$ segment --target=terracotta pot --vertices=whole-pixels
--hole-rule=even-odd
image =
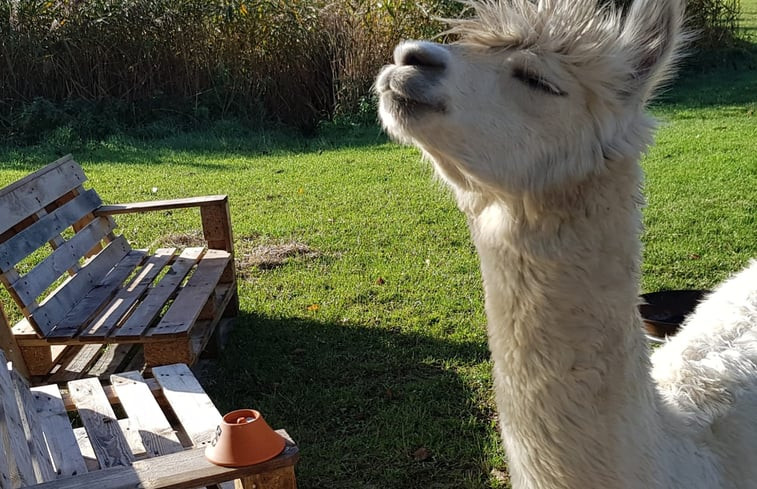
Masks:
[[[217,429],[214,438],[205,451],[206,458],[214,464],[230,467],[239,467],[257,464],[272,459],[282,452],[285,446],[285,439],[271,429],[258,411],[250,409],[239,409],[225,415]]]

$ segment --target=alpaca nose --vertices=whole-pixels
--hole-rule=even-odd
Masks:
[[[449,55],[445,48],[438,44],[424,41],[406,41],[396,47],[394,53],[394,60],[396,65],[405,66],[416,66],[422,68],[429,68],[444,69],[447,64]]]

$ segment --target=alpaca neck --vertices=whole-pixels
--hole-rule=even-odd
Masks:
[[[625,174],[596,175],[568,190],[519,199],[473,197],[461,198],[461,207],[467,208],[473,238],[479,252],[486,296],[489,342],[494,364],[494,377],[501,427],[515,488],[639,487],[622,481],[636,480],[655,469],[645,465],[659,431],[658,406],[649,372],[649,354],[637,314],[640,256],[640,173],[636,165],[627,164]]]

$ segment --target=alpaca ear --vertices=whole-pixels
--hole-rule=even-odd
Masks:
[[[620,39],[622,45],[629,58],[631,71],[625,85],[621,89],[627,97],[641,96],[642,102],[646,102],[653,95],[655,88],[669,76],[678,49],[685,37],[682,32],[684,6],[682,0],[635,0],[626,15]]]

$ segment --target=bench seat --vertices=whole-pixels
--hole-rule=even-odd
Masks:
[[[284,430],[277,431],[287,440],[284,452],[268,462],[244,468],[226,468],[217,466],[204,459],[204,448],[210,441],[222,417],[186,364],[177,364],[152,368],[144,375],[134,371],[111,375],[108,386],[95,377],[70,381],[63,387],[53,384],[30,388],[20,374],[11,368],[0,349],[0,489],[35,487],[40,489],[192,488],[208,486],[231,489],[236,478],[243,488],[274,489],[296,489],[294,466],[299,456],[298,448]]]

